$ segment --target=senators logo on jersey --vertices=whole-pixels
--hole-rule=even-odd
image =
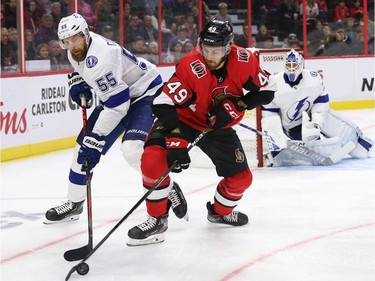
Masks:
[[[198,59],[190,64],[191,68],[192,68],[192,72],[199,78],[197,79],[201,78],[207,74],[206,68],[204,64]]]

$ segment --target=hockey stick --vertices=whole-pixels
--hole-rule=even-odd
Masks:
[[[344,158],[348,153],[354,149],[355,145],[352,141],[346,144],[331,155],[329,157],[323,156],[311,150],[304,146],[304,142],[300,141],[291,141],[287,141],[287,147],[283,149],[288,149],[294,152],[310,159],[313,163],[317,163],[319,165],[327,166],[335,164]],[[279,148],[274,141],[271,136],[266,133],[253,128],[242,123],[237,123],[242,127],[247,129],[266,138],[267,143],[269,148],[271,152],[274,151],[282,151],[280,150],[275,150],[275,148]]]
[[[70,261],[74,261],[79,260],[84,258],[92,251],[93,247],[93,233],[92,212],[92,208],[91,185],[91,169],[86,169],[86,176],[87,205],[88,225],[88,244],[84,246],[79,248],[66,251],[64,255],[65,260]],[[87,109],[85,96],[81,95],[82,116],[83,122],[83,135],[85,136],[87,132]],[[86,159],[82,165],[88,167],[88,159]]]
[[[176,166],[178,162],[174,162],[169,168],[158,180],[137,202],[128,212],[99,242],[88,254],[83,260],[76,265],[72,267],[65,279],[65,281],[69,280],[70,277],[76,270],[79,275],[86,275],[89,271],[89,267],[86,262],[98,249],[112,234],[139,206],[158,186],[166,179],[171,172]],[[212,127],[212,122],[205,130],[201,132],[193,142],[189,144],[188,151],[189,151],[201,140]]]

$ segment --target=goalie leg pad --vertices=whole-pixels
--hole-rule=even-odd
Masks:
[[[349,154],[356,158],[365,158],[373,156],[373,152],[374,142],[364,136],[361,130],[353,122],[342,116],[333,110],[331,109],[327,112],[326,116],[322,131],[327,137],[340,136],[341,138],[341,144],[344,145],[352,140],[356,146]]]
[[[267,132],[268,136],[272,138],[273,141],[269,142],[268,140],[267,142],[267,146],[264,147],[268,147],[270,151],[275,151],[280,150],[286,147],[287,146],[287,142],[289,139],[284,133],[282,128],[280,116],[278,115],[273,115],[266,117],[262,118],[262,125],[263,131]],[[273,148],[269,147],[270,143],[272,143]]]
[[[337,137],[326,138],[318,140],[307,142],[305,146],[311,150],[323,156],[328,157],[333,153],[338,150],[342,147],[341,142],[341,138],[336,136]]]

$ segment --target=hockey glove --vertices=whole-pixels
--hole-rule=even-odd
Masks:
[[[218,129],[223,128],[231,124],[234,120],[239,119],[240,119],[243,114],[245,110],[245,108],[239,105],[238,105],[236,100],[232,98],[226,98],[219,104],[213,107],[213,108],[209,113],[211,117],[215,116],[216,117],[213,121],[213,125],[212,128],[214,129]]]
[[[81,147],[78,153],[78,156],[77,161],[79,164],[83,164],[81,170],[84,171],[90,170],[94,168],[98,163],[100,161],[101,153],[105,144],[105,142],[104,137],[93,133],[91,133],[84,137],[82,146]],[[85,160],[87,162],[84,164]]]
[[[172,172],[179,173],[184,169],[188,168],[191,161],[188,153],[188,149],[189,142],[185,139],[183,135],[179,133],[171,133],[166,136],[165,141],[166,139],[167,155],[168,167],[171,167],[173,163],[177,163],[172,171]]]
[[[73,72],[72,74],[68,74],[68,80],[69,92],[71,99],[75,102],[81,107],[82,107],[81,100],[81,95],[85,96],[87,108],[91,108],[92,93],[89,86],[77,72]]]
[[[301,130],[302,137],[302,141],[307,142],[319,139],[320,137],[320,132],[321,132],[320,128],[318,124],[313,122],[310,122],[310,119],[308,115],[304,110],[302,113],[302,132]]]

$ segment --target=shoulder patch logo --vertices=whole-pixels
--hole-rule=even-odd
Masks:
[[[192,68],[192,72],[199,78],[201,78],[207,74],[205,65],[198,59],[190,64],[191,68]]]
[[[98,58],[94,56],[89,56],[88,58],[87,56],[86,62],[86,66],[89,68],[93,68],[98,62]]]
[[[315,71],[310,71],[310,75],[313,77],[315,77],[319,74]]]
[[[249,56],[250,58],[249,54],[246,49],[239,49],[237,50],[238,60],[241,62],[248,62],[249,60]]]

